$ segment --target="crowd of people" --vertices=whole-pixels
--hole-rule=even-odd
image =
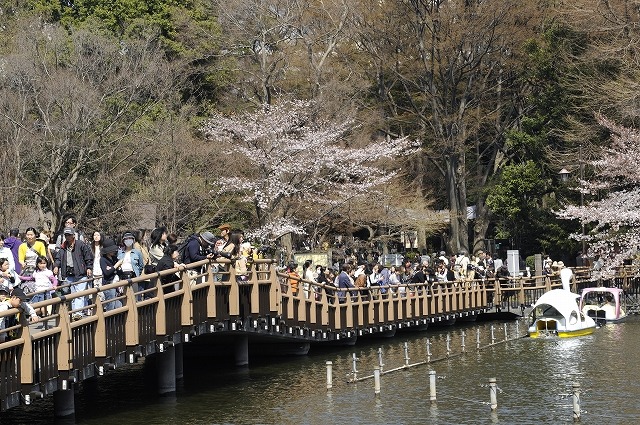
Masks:
[[[337,288],[337,294],[329,293],[329,298],[337,297],[339,301],[344,302],[348,292],[360,292],[365,297],[384,295],[389,291],[394,291],[404,298],[412,288],[411,284],[420,284],[438,282],[449,282],[478,279],[509,279],[510,275],[506,264],[498,258],[481,251],[472,256],[464,253],[449,256],[443,251],[438,254],[417,256],[412,260],[408,259],[398,266],[384,265],[381,256],[373,261],[366,261],[365,256],[353,251],[330,267],[314,266],[311,260],[307,260],[302,267],[302,273],[299,272],[299,265],[295,263],[287,264],[288,286],[296,295],[301,286],[307,299],[315,292],[316,297],[320,296],[319,291],[312,291],[308,282],[329,285]],[[317,289],[321,286],[312,285]]]
[[[240,282],[248,280],[247,262],[257,252],[244,238],[244,233],[225,223],[218,227],[218,236],[208,231],[191,235],[178,244],[178,236],[170,233],[163,226],[152,230],[147,238],[142,231],[127,231],[109,238],[99,231],[94,231],[89,238],[79,227],[75,216],[67,216],[61,233],[53,237],[49,232],[29,227],[22,232],[18,229],[11,229],[8,235],[0,234],[0,312],[20,304],[33,320],[48,313],[42,309],[35,311],[29,304],[51,298],[56,293],[75,293],[91,287],[99,287],[145,275],[149,275],[207,259],[228,258],[234,261],[213,261],[214,277],[218,282],[230,278],[229,267],[234,267],[236,279]],[[364,255],[356,250],[347,252],[330,267],[315,265],[308,259],[300,271],[297,263],[290,263],[285,267],[289,278],[285,289],[295,294],[302,289],[306,298],[320,298],[319,286],[310,283],[325,285],[325,290],[331,302],[336,298],[341,302],[345,301],[349,291],[367,297],[385,296],[390,290],[405,298],[418,284],[478,279],[508,281],[511,276],[505,263],[495,255],[479,251],[473,255],[463,252],[456,255],[447,255],[444,251],[430,255],[415,256],[399,265],[385,265],[381,256]],[[106,311],[122,307],[117,289],[103,289],[98,294]],[[71,303],[74,321],[90,313],[88,307],[90,300],[86,297],[74,297]],[[138,300],[151,297],[156,289],[150,278],[132,285]],[[164,292],[174,291],[177,274],[163,274],[159,278]],[[547,256],[544,263],[544,274],[568,274],[559,263],[552,263]],[[202,270],[189,268],[188,273],[192,283],[197,283]],[[7,324],[0,322],[0,330]]]
[[[94,231],[89,238],[79,227],[75,216],[67,216],[60,234],[53,236],[50,232],[29,227],[22,231],[12,228],[7,235],[0,233],[0,312],[20,306],[34,322],[48,313],[43,309],[34,310],[31,304],[48,299],[56,295],[79,292],[91,287],[100,287],[148,274],[153,274],[203,260],[223,257],[234,258],[233,266],[238,280],[247,280],[247,261],[252,246],[245,242],[242,231],[232,229],[228,223],[219,226],[217,235],[207,231],[189,236],[180,244],[177,235],[169,233],[165,227],[154,228],[146,238],[142,231],[128,231],[108,237],[99,231]],[[98,294],[106,311],[122,307],[118,289],[103,289]],[[87,297],[76,297],[71,300],[72,319],[79,320],[90,313],[89,305],[90,301]],[[132,284],[138,300],[151,297],[156,288],[151,279]],[[175,291],[176,274],[162,274],[159,278],[165,292]],[[229,266],[227,261],[215,265],[223,279]],[[6,320],[2,319],[0,329],[7,328]],[[197,274],[199,270],[189,270],[189,274]]]

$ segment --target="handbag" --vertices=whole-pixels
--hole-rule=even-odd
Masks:
[[[144,274],[153,274],[157,272],[157,270],[156,265],[149,263],[144,266]]]

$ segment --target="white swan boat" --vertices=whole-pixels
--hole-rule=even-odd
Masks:
[[[587,288],[583,289],[580,304],[580,309],[585,315],[593,318],[598,324],[611,323],[615,323],[623,321],[627,316],[624,303],[624,294],[622,289],[606,287],[599,287],[595,288]]]
[[[554,289],[543,294],[533,306],[532,315],[533,321],[528,331],[530,337],[535,338],[550,336],[555,336],[563,338],[587,335],[593,333],[596,327],[596,323],[593,318],[586,315],[580,310],[578,302],[580,298],[579,295],[563,289]]]

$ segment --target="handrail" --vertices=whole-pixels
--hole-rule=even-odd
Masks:
[[[0,331],[0,335],[13,331],[18,333],[16,338],[0,344],[0,366],[13,370],[16,362],[20,365],[18,375],[11,378],[11,385],[0,384],[0,400],[3,404],[17,388],[25,394],[37,387],[44,392],[49,390],[43,383],[70,378],[85,379],[91,376],[96,365],[125,363],[139,356],[154,354],[158,346],[168,342],[177,343],[190,341],[192,336],[219,331],[257,333],[275,336],[324,341],[391,329],[480,313],[504,300],[523,303],[532,291],[541,291],[560,284],[559,280],[546,277],[540,282],[540,277],[511,279],[504,285],[497,279],[480,279],[445,282],[412,283],[361,288],[339,288],[298,278],[298,291],[293,293],[289,284],[290,275],[277,271],[274,259],[249,260],[247,279],[238,282],[232,260],[223,259],[198,261],[192,264],[108,284],[34,303],[34,309],[43,308],[50,312],[38,326],[29,325],[23,313],[19,324]],[[69,302],[80,297],[89,297],[86,317],[73,321]],[[98,294],[118,288],[122,295],[103,301]],[[117,299],[121,301],[121,306],[106,312],[102,306]],[[162,284],[159,277],[176,274],[173,284]],[[18,314],[19,308],[0,313],[0,318]],[[225,272],[215,270],[212,265],[225,264]],[[139,282],[145,282],[144,288],[133,290]],[[493,294],[493,304],[489,303],[489,294]],[[339,295],[342,291],[347,295],[342,300]]]

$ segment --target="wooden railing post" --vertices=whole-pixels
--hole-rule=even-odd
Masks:
[[[256,315],[260,314],[260,288],[257,270],[259,266],[256,262],[252,262],[248,264],[248,268],[250,268],[250,276],[248,281],[251,285],[251,292],[250,296],[251,312],[252,315]]]
[[[21,384],[34,384],[34,380],[33,349],[33,343],[30,330],[26,316],[26,312],[20,314],[20,321],[22,325],[21,333],[20,337],[23,341],[22,350],[20,360],[20,380]]]
[[[269,299],[270,311],[274,312],[279,315],[282,315],[282,297],[280,284],[279,279],[277,273],[277,267],[275,262],[272,262],[269,266],[269,278],[270,282]]]
[[[99,295],[100,293],[99,291],[94,294],[93,295],[95,307],[95,316],[99,319],[96,321],[95,340],[95,354],[96,358],[102,358],[106,357],[107,353],[107,342],[106,325],[104,313],[104,309],[102,305],[102,302]]]
[[[59,305],[59,311],[58,324],[60,331],[59,339],[57,349],[57,369],[60,371],[69,371],[72,367],[72,342],[68,303],[63,300]]]
[[[125,324],[126,344],[128,346],[135,346],[139,345],[140,338],[139,337],[138,321],[139,321],[137,305],[136,304],[136,296],[133,289],[133,285],[126,284],[125,288],[126,294],[126,299],[128,311],[127,320]]]

